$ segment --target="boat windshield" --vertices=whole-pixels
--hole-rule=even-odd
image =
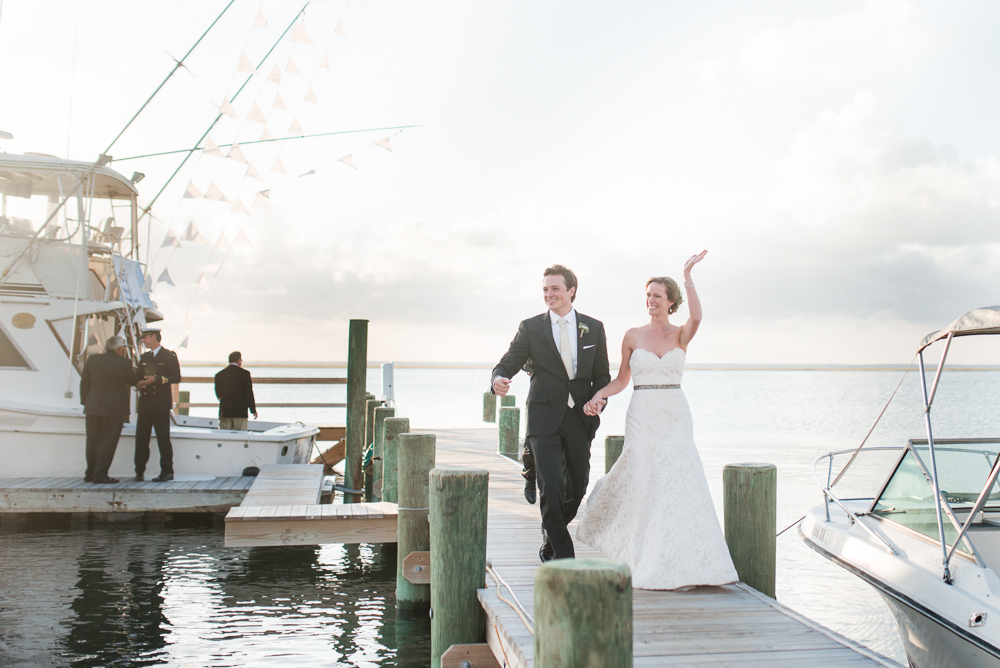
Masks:
[[[937,541],[939,537],[932,485],[928,474],[930,458],[926,442],[911,441],[910,447],[905,452],[872,508],[872,513],[907,527]],[[1000,448],[1000,440],[972,439],[963,441],[949,440],[935,441],[935,450],[940,488],[948,505],[954,513],[960,515],[971,510],[985,485]],[[995,482],[985,502],[984,511],[1000,511],[1000,492]],[[945,540],[952,545],[958,533],[945,515],[944,522]],[[968,553],[963,545],[959,550]]]

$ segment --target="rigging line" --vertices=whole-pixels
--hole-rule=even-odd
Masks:
[[[175,66],[147,100],[143,104],[103,152],[106,155],[128,128],[155,97],[172,76],[176,73],[178,69],[185,66],[184,62],[187,58],[207,35],[216,24],[235,2],[237,0],[231,0],[222,11],[180,60],[175,60]]]
[[[252,141],[237,142],[230,144],[224,144],[218,145],[219,148],[230,147],[238,143],[241,146],[263,143],[338,135],[391,130],[399,130],[420,127],[420,125],[406,125],[402,126],[396,126],[331,132],[305,135],[301,135]],[[142,155],[133,156],[122,158],[115,158],[114,162],[119,162],[136,159],[161,156],[196,151],[204,150],[204,147],[197,147],[194,149],[182,149]]]
[[[73,53],[71,73],[71,82],[68,113],[67,147],[66,156],[68,160],[70,157],[70,152],[72,129],[72,118],[75,87],[75,74],[77,58],[77,50],[81,0],[77,0],[75,28],[73,46]]]
[[[219,113],[196,143],[194,148],[188,150],[187,154],[148,205],[144,208],[140,218],[147,214],[155,202],[163,193],[169,184],[176,176],[184,165],[194,152],[198,150],[198,147],[211,131],[224,114]],[[262,65],[291,29],[310,3],[311,0],[306,2],[302,9],[298,12],[293,20],[277,39],[274,44],[257,65],[257,69]],[[252,79],[252,73],[228,101],[230,102],[237,97],[251,79]]]
[[[852,455],[850,459],[830,485],[829,488],[832,489],[846,472],[852,464],[884,414],[908,373],[918,355],[914,355],[899,381],[896,387],[872,426],[859,446]]]

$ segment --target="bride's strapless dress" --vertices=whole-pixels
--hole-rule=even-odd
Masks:
[[[713,505],[702,463],[693,439],[693,425],[689,407],[681,388],[635,389],[627,412],[624,449],[610,472],[595,484],[577,532],[578,539],[598,549],[607,557],[627,564],[631,569],[633,587],[641,589],[672,589],[734,583],[738,578]],[[680,385],[684,365],[684,351],[676,347],[661,358],[644,349],[634,349],[630,361],[634,385]]]

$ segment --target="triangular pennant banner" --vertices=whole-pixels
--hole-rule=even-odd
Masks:
[[[376,142],[376,145],[381,147],[385,149],[390,152],[392,152],[391,144],[390,143],[391,136],[380,141]]]
[[[284,74],[293,74],[297,75],[301,73],[291,58],[289,57],[284,70]]]
[[[253,74],[260,74],[257,70],[252,64],[245,54],[242,54],[239,63],[237,71],[242,72]]]
[[[170,276],[166,267],[163,271],[157,280],[157,284],[162,282],[166,283],[171,286],[175,285]]]
[[[207,240],[203,237],[199,230],[194,226],[192,221],[187,228],[183,237],[183,241],[191,241],[206,245],[208,244]]]
[[[263,178],[255,168],[252,164],[248,163],[248,168],[246,174],[246,176],[257,180],[263,182],[264,180]]]
[[[344,31],[343,23],[339,22],[335,30],[335,34],[344,37],[346,40],[347,36],[345,29]]]
[[[283,174],[288,175],[290,174],[284,166],[280,159],[281,158],[276,158],[274,163],[270,171],[272,173],[279,173]]]
[[[202,273],[197,282],[198,287],[208,291],[211,282],[207,274],[208,273]]]
[[[205,199],[209,200],[229,203],[230,201],[218,187],[213,183],[206,192]]]
[[[268,82],[280,83],[281,79],[281,71],[278,65],[276,63],[272,70],[267,79]]]
[[[245,155],[237,143],[233,143],[230,149],[227,157],[228,157],[242,163],[247,164],[249,162]]]
[[[180,240],[177,236],[173,231],[168,229],[165,237],[161,245],[161,248],[171,246],[180,246]]]
[[[249,211],[238,197],[236,199],[231,210],[234,213],[240,214],[245,214],[249,215]]]
[[[239,118],[238,114],[234,107],[227,100],[223,100],[220,110],[221,114],[227,115],[235,119]]]
[[[294,120],[291,125],[289,129],[289,135],[303,135],[304,133],[303,129],[298,120]]]
[[[293,31],[290,38],[290,42],[309,44],[313,43],[309,36],[303,23],[299,23]]]
[[[178,345],[178,348],[183,348],[188,349],[189,337],[185,337],[183,341]]]
[[[221,233],[215,247],[219,249],[226,250],[230,250],[231,246],[223,231],[223,233]]]
[[[203,193],[200,192],[193,183],[188,183],[188,186],[183,197],[186,198],[192,198],[197,199],[203,197]]]
[[[262,10],[259,10],[253,25],[254,28],[266,28],[268,22],[263,14]]]
[[[252,107],[250,112],[247,117],[247,120],[267,125],[267,120],[258,106],[255,102]]]
[[[142,292],[148,292],[152,289],[152,285],[153,285],[151,276],[147,273],[145,276],[142,288]]]
[[[271,108],[283,109],[287,109],[287,107],[280,95],[281,94],[276,94]]]
[[[324,69],[329,69],[330,65],[329,64],[328,54],[324,54],[324,55],[319,66],[319,68]]]
[[[203,149],[203,154],[208,155],[213,155],[224,156],[224,154],[215,142],[214,142],[210,136],[206,141],[205,145]]]
[[[305,102],[314,103],[314,104],[318,103],[318,99],[316,97],[312,88],[310,88],[306,95],[304,100]]]
[[[254,206],[262,208],[266,210],[270,210],[270,206],[268,201],[266,197],[259,192],[256,197],[254,202]]]
[[[266,127],[265,127],[261,134],[260,139],[262,141],[269,140],[273,140],[274,138],[269,132]]]
[[[255,247],[249,237],[243,229],[239,230],[232,243],[244,245],[252,248]]]
[[[358,168],[353,164],[352,159],[352,154],[348,154],[338,160],[353,168],[356,169]]]
[[[258,194],[268,198],[270,197],[270,188],[265,190],[259,191],[259,193]]]

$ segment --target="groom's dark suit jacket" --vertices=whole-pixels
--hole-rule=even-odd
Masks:
[[[575,404],[573,410],[579,411],[592,439],[600,423],[599,417],[585,415],[582,411],[584,404],[591,399],[595,392],[609,383],[611,379],[605,331],[602,322],[577,312],[577,331],[571,334],[577,336],[577,373],[575,379],[570,380],[553,337],[549,311],[521,322],[508,351],[493,370],[491,382],[498,377],[513,378],[527,363],[531,370],[530,388],[526,402],[526,436],[550,436],[559,429],[568,407],[568,396],[572,394]]]

